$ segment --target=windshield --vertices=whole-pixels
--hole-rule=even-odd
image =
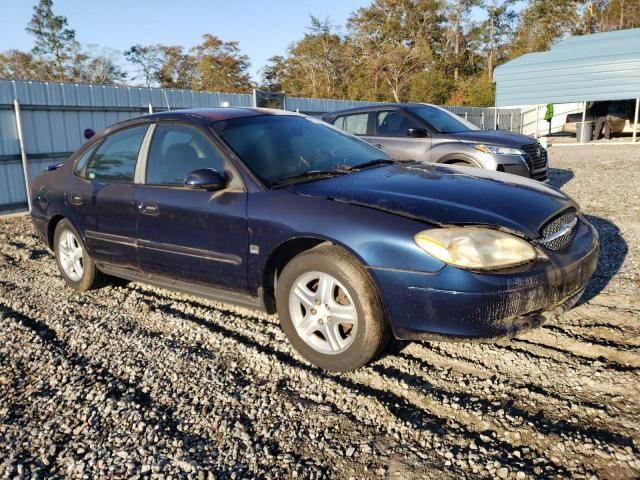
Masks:
[[[214,123],[213,128],[255,174],[267,185],[273,185],[288,179],[303,181],[305,176],[312,178],[313,173],[343,174],[350,169],[379,159],[390,160],[384,152],[352,136],[327,125],[322,122],[299,116],[279,115],[261,115],[231,119]]]
[[[480,128],[459,116],[439,107],[427,106],[423,106],[412,108],[411,111],[441,133],[456,133],[476,130],[480,130]]]

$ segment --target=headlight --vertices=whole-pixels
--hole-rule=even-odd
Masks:
[[[420,232],[414,237],[417,245],[430,255],[448,264],[458,267],[472,269],[493,269],[504,268],[530,262],[537,257],[536,250],[527,242],[513,235],[490,229],[477,227],[457,227],[453,228],[436,228]]]
[[[492,145],[477,144],[473,147],[483,152],[483,153],[487,153],[501,155],[525,155],[524,151],[514,148]]]

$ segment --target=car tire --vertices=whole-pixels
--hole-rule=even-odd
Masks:
[[[368,363],[382,351],[391,337],[385,309],[374,281],[363,267],[351,255],[334,245],[323,244],[297,256],[286,265],[278,279],[276,291],[276,305],[282,329],[295,349],[309,362],[323,369],[333,371],[347,371],[356,369]]]
[[[95,288],[103,283],[105,277],[97,268],[94,262],[89,255],[80,235],[71,223],[68,220],[64,219],[57,224],[54,236],[54,251],[59,270],[68,286],[80,291],[85,291]]]

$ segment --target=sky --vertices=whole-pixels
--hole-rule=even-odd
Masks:
[[[259,79],[258,71],[272,55],[284,55],[290,43],[302,38],[309,24],[309,15],[313,14],[321,19],[328,18],[336,25],[344,25],[351,12],[362,6],[370,4],[371,0],[273,0],[269,1],[243,0],[54,0],[54,13],[67,17],[69,27],[75,29],[77,40],[84,45],[91,44],[123,51],[135,44],[152,44],[157,43],[190,47],[200,43],[202,34],[211,33],[226,41],[235,40],[243,53],[249,56],[251,63],[250,72],[255,81]],[[33,45],[33,37],[25,31],[37,0],[0,0],[0,51],[12,49],[30,50]]]

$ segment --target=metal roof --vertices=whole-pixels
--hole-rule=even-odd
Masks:
[[[570,37],[555,44],[549,51],[526,54],[496,68],[493,75],[496,82],[496,107],[553,103],[564,103],[599,100],[618,100],[631,99],[640,97],[640,28],[636,28],[595,34]]]

